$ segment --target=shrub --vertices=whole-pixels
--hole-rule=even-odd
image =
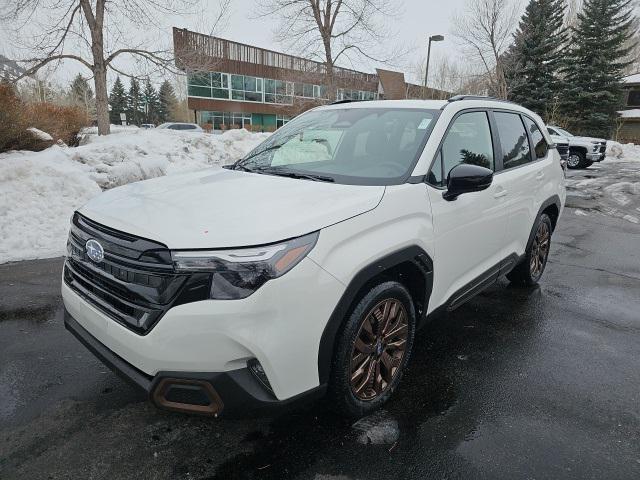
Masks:
[[[26,113],[29,125],[50,134],[55,141],[61,140],[66,144],[70,146],[77,146],[79,141],[78,134],[81,129],[89,125],[89,119],[86,111],[82,108],[74,106],[61,106],[45,102],[28,104]]]
[[[39,151],[48,147],[59,140],[71,146],[75,146],[79,143],[78,132],[90,123],[85,109],[73,106],[61,106],[45,102],[25,104],[17,95],[12,85],[5,83],[0,83],[0,152],[11,150],[26,150]],[[28,127],[34,127],[51,135],[52,141],[42,140],[28,131]]]
[[[28,126],[24,114],[24,104],[18,97],[14,89],[11,85],[4,82],[0,82],[0,152],[15,149],[19,149],[33,136],[25,130]]]

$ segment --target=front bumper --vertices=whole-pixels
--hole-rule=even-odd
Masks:
[[[599,162],[603,161],[606,157],[605,153],[594,152],[596,153],[588,153],[586,156],[587,160],[594,162]]]
[[[245,369],[250,361],[257,360],[263,368],[276,399],[285,400],[319,387],[318,356],[322,334],[334,308],[344,291],[345,286],[307,257],[286,275],[268,282],[250,296],[241,300],[210,300],[188,303],[170,308],[148,333],[141,335],[119,323],[98,308],[64,282],[62,284],[62,297],[67,311],[94,339],[148,378],[154,378],[163,372],[228,372]]]
[[[160,408],[176,411],[216,416],[222,413],[272,410],[290,406],[295,403],[314,400],[323,396],[327,387],[323,385],[283,401],[278,399],[260,383],[258,379],[246,368],[223,372],[182,372],[162,371],[153,376],[145,374],[102,344],[77,322],[65,308],[64,323],[66,329],[70,332],[93,354],[118,375],[146,393],[151,401]]]

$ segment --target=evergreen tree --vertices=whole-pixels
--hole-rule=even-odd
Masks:
[[[139,126],[142,122],[144,111],[144,107],[142,94],[139,83],[134,77],[131,80],[129,91],[127,97],[127,112],[128,122]]]
[[[158,122],[163,123],[171,119],[172,113],[177,103],[177,101],[173,87],[169,81],[165,80],[161,85],[159,91],[159,99]]]
[[[509,99],[538,113],[546,120],[550,119],[552,108],[558,99],[560,88],[559,71],[564,61],[565,31],[563,24],[565,9],[564,0],[530,0],[514,37],[514,42],[505,57],[509,95]]]
[[[86,109],[87,113],[91,113],[95,111],[95,100],[93,91],[89,85],[88,80],[84,78],[80,73],[74,79],[71,85],[69,95],[71,103],[80,107]]]
[[[627,58],[634,45],[630,41],[634,33],[634,17],[632,11],[632,0],[585,0],[582,11],[578,15],[576,24],[572,29],[569,57],[564,70],[565,76],[561,107],[569,125],[577,133],[592,136],[609,137],[617,115],[616,111],[622,107],[623,101],[622,79],[626,68],[632,63]]]
[[[128,101],[124,86],[119,77],[117,77],[113,85],[109,98],[109,104],[111,108],[110,115],[110,123],[115,124],[121,124],[121,120],[120,113],[127,113],[128,109]]]
[[[144,91],[142,97],[144,112],[144,123],[154,123],[154,124],[158,121],[160,105],[159,98],[158,94],[149,80],[147,80]]]

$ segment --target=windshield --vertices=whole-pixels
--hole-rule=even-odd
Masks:
[[[574,135],[570,133],[565,130],[556,127],[556,130],[562,135],[568,137],[573,137]]]
[[[347,184],[386,185],[403,183],[410,175],[425,144],[439,114],[438,110],[377,108],[346,108],[310,111],[296,118],[280,129],[236,164],[233,168],[262,173],[330,181]]]

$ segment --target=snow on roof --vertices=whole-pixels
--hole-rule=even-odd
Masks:
[[[640,109],[630,109],[632,110],[628,110],[618,111],[619,115],[620,114],[621,118],[634,118],[640,119]]]
[[[640,83],[640,73],[635,73],[637,74],[630,75],[626,77],[623,78],[623,83],[630,83],[628,84],[636,83]]]

